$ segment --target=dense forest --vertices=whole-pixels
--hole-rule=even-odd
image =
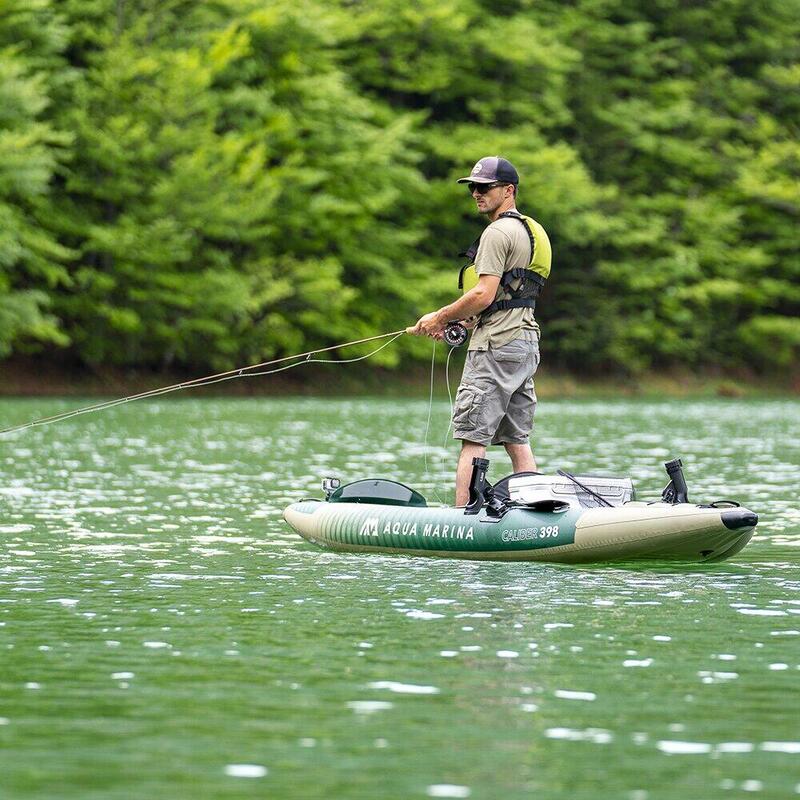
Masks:
[[[547,361],[564,369],[637,373],[670,367],[796,371],[800,358],[800,0],[333,0],[0,0],[0,358],[58,359],[65,364],[177,370],[224,368],[398,329],[456,296],[457,254],[485,225],[463,186],[454,183],[483,155],[502,154],[521,171],[519,207],[542,222],[554,243],[554,267],[538,309]],[[407,337],[378,356],[387,367],[430,356],[426,342]]]

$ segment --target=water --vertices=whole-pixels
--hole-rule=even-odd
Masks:
[[[448,500],[454,449],[443,447],[448,405],[437,403],[428,448],[424,448],[426,401],[181,400],[137,404],[14,435],[0,442],[0,792],[1,798],[264,797],[289,798],[623,798],[627,800],[800,796],[800,444],[797,401],[547,402],[541,407],[536,447],[543,467],[633,475],[641,497],[655,496],[665,482],[661,462],[683,454],[692,499],[738,498],[762,516],[757,537],[735,560],[716,565],[574,566],[489,563],[329,554],[301,541],[281,522],[280,511],[292,499],[316,494],[323,475],[393,477]],[[69,408],[74,402],[0,401],[3,426]],[[498,452],[489,477],[499,478],[506,468]]]

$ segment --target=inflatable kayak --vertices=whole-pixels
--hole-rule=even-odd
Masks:
[[[385,479],[361,480],[342,486],[334,478],[323,481],[326,499],[297,501],[284,510],[284,520],[305,539],[327,549],[350,552],[385,553],[487,560],[517,560],[574,563],[649,559],[691,562],[713,562],[728,558],[739,552],[752,537],[759,516],[733,501],[719,501],[706,505],[689,504],[680,458],[666,464],[670,480],[659,501],[637,503],[631,479],[572,475],[563,471],[554,476],[531,473],[514,474],[491,486],[485,479],[488,460],[474,459],[469,502],[466,507],[431,507],[422,495],[403,484]]]

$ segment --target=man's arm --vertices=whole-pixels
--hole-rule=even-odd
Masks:
[[[414,327],[406,329],[407,333],[418,335],[427,335],[436,338],[440,337],[447,323],[456,320],[461,320],[480,313],[492,303],[496,295],[500,280],[499,276],[485,274],[479,276],[478,284],[452,303],[435,311],[421,317]]]

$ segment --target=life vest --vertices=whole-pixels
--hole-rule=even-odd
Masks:
[[[508,211],[500,214],[498,218],[516,218],[524,227],[529,237],[531,249],[531,260],[528,267],[507,269],[500,278],[500,285],[504,292],[509,295],[507,299],[496,300],[479,314],[480,322],[497,311],[515,308],[535,308],[536,299],[539,295],[551,270],[552,254],[549,238],[543,227],[534,219],[514,211]],[[462,267],[459,274],[459,288],[465,293],[478,284],[479,279],[474,263],[480,241],[480,236],[460,255],[469,259],[469,263]],[[518,285],[515,289],[512,284],[517,281]]]

